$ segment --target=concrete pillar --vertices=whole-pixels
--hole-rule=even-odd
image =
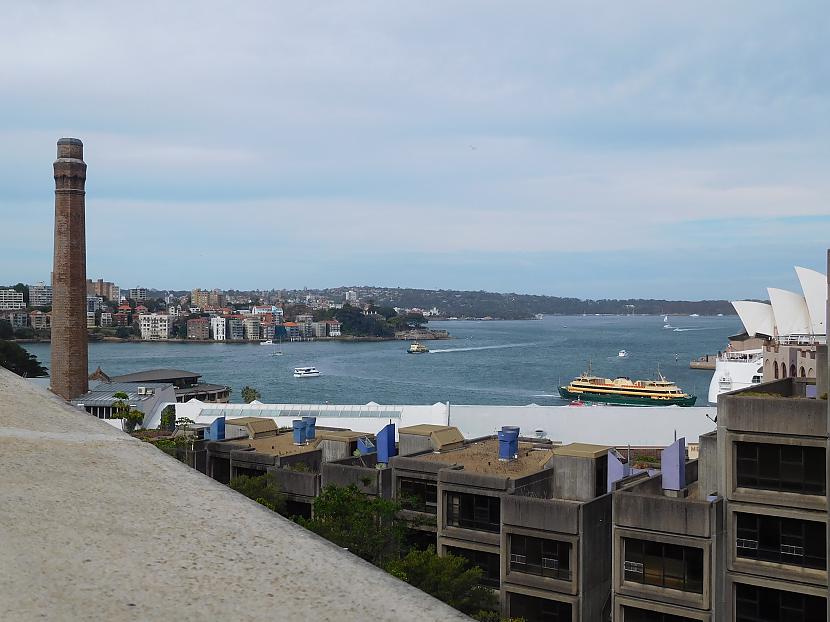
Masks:
[[[86,315],[85,214],[85,193],[86,165],[83,160],[83,143],[76,138],[62,138],[57,143],[57,159],[54,163],[55,199],[53,294],[51,340],[51,391],[68,400],[80,396],[88,390],[88,361]]]

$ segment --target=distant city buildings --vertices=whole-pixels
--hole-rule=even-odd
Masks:
[[[136,302],[143,302],[147,301],[148,297],[148,292],[146,288],[138,287],[136,288],[128,289],[128,298]]]
[[[210,320],[207,318],[196,318],[187,320],[187,339],[192,340],[210,340]]]
[[[87,279],[87,296],[98,296],[108,301],[115,302],[119,302],[121,295],[120,287],[111,282],[100,279],[95,280]]]
[[[29,287],[29,305],[32,307],[48,307],[52,305],[52,289],[51,285],[45,285],[42,281]]]
[[[169,339],[171,334],[171,321],[168,315],[152,313],[153,314],[145,313],[139,315],[139,326],[142,340],[162,340]]]
[[[212,339],[218,341],[226,341],[226,319],[222,317],[210,317],[210,334]]]
[[[345,295],[345,302],[349,304],[354,305],[358,302],[358,297],[357,293],[353,290],[348,290]]]
[[[24,294],[13,289],[0,289],[0,311],[8,311],[25,309]]]

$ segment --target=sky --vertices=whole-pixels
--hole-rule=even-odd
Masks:
[[[333,2],[73,2],[32,0],[4,6],[0,72],[0,283],[48,281],[52,262],[55,141],[66,135],[84,140],[87,166],[87,274],[129,287],[283,289],[365,285],[505,291],[591,298],[632,297],[691,299],[764,297],[767,285],[797,290],[794,264],[824,271],[830,239],[830,12],[824,2],[597,2],[453,0],[412,2],[361,0]]]

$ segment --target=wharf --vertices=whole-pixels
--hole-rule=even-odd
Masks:
[[[719,355],[707,354],[691,361],[689,365],[691,369],[706,370],[714,371],[716,367],[716,362]]]

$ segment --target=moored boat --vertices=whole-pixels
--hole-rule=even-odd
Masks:
[[[626,377],[619,377],[611,379],[594,376],[589,372],[581,375],[565,386],[558,388],[562,399],[636,406],[693,406],[696,400],[696,396],[685,393],[674,383],[665,379],[659,372],[656,380],[632,380]]]

